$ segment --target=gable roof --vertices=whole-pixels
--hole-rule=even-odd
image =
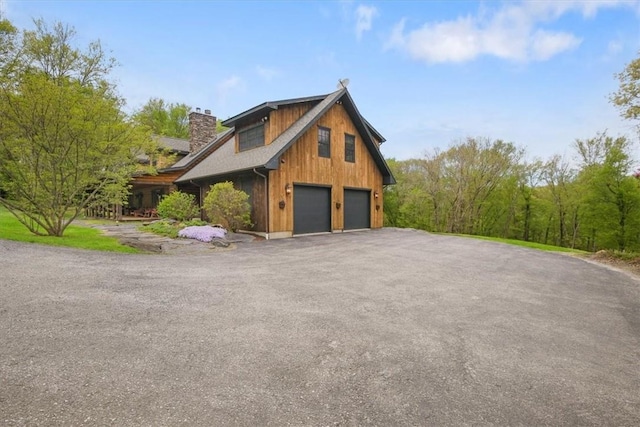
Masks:
[[[209,152],[211,148],[217,145],[226,141],[227,137],[233,134],[234,130],[233,128],[226,130],[219,134],[217,134],[215,138],[205,145],[198,151],[195,153],[190,153],[168,168],[167,170],[183,169],[187,167],[204,156]]]
[[[153,135],[152,137],[157,139],[158,145],[162,148],[169,149],[172,153],[177,154],[184,155],[189,153],[190,146],[188,140],[181,139],[163,136]],[[142,153],[135,156],[137,160],[142,163],[148,163],[150,159],[147,153]]]
[[[266,102],[245,111],[222,122],[222,126],[234,127],[238,127],[237,124],[241,124],[244,122],[249,122],[256,121],[269,114],[271,111],[276,110],[281,106],[286,106],[298,103],[315,102],[319,102],[326,98],[327,95],[320,95],[318,96],[314,96]]]
[[[189,153],[190,149],[190,145],[189,140],[182,139],[164,136],[158,136],[158,140],[159,144],[165,147],[170,149],[170,150],[179,154],[185,154]]]
[[[259,168],[278,169],[280,156],[328,111],[336,102],[341,101],[363,139],[366,146],[383,176],[383,184],[394,184],[395,180],[379,149],[370,131],[371,126],[362,118],[346,88],[342,88],[327,95],[264,103],[222,122],[226,126],[234,126],[239,123],[260,118],[282,105],[303,102],[319,102],[314,106],[274,140],[269,144],[244,151],[236,152],[234,141],[230,139],[189,171],[180,177],[176,182],[184,182],[208,177],[224,175]]]

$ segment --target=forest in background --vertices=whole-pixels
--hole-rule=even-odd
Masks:
[[[385,225],[416,228],[429,231],[489,236],[522,240],[592,251],[601,249],[640,250],[640,181],[631,171],[633,160],[631,156],[632,142],[625,137],[612,137],[604,133],[587,140],[577,140],[574,145],[575,159],[568,160],[556,155],[547,160],[526,161],[524,149],[511,143],[483,138],[470,138],[454,143],[445,151],[435,150],[422,158],[397,161],[391,158],[388,162],[398,183],[385,189]]]
[[[525,149],[513,143],[481,137],[471,137],[453,142],[446,150],[434,149],[419,158],[404,160],[389,159],[388,163],[397,181],[396,185],[385,187],[385,226],[408,227],[436,232],[477,235],[521,240],[591,251],[605,249],[623,251],[640,251],[640,177],[634,156],[636,140],[626,136],[611,136],[604,131],[588,139],[576,139],[572,145],[572,155],[566,158],[556,155],[548,159],[527,160]],[[620,83],[619,90],[610,96],[611,103],[618,108],[623,118],[637,122],[640,118],[640,57],[631,62],[616,77]]]

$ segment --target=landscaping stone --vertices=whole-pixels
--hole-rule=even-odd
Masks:
[[[217,238],[212,239],[211,244],[216,247],[219,247],[226,248],[230,246],[230,242],[222,238],[221,238],[215,237]]]
[[[236,249],[235,242],[252,242],[256,237],[248,234],[234,233],[229,233],[227,238],[216,238],[213,242],[209,243],[202,242],[192,239],[181,238],[175,239],[169,237],[161,236],[145,231],[139,229],[139,223],[118,223],[120,224],[98,225],[90,225],[93,227],[102,230],[105,235],[116,237],[121,243],[141,250],[146,252],[176,255],[183,254],[193,255],[204,254],[209,254],[213,251],[226,250],[232,250]]]

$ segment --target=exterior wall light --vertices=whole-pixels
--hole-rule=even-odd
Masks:
[[[292,190],[292,188],[290,184],[288,182],[285,186],[285,190],[286,194],[291,194]]]
[[[374,193],[374,196],[376,199],[379,198],[379,194],[376,190]]]

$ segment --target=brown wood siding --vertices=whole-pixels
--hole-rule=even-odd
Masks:
[[[265,128],[265,133],[266,143],[269,144],[285,131],[314,106],[310,103],[302,103],[300,104],[295,104],[288,106],[281,107],[270,114],[268,122],[270,125],[267,132]]]
[[[252,197],[253,201],[252,219],[253,225],[252,230],[257,231],[265,232],[266,230],[267,219],[266,218],[267,214],[265,189],[266,187],[264,178],[255,175],[254,180]]]
[[[281,107],[278,109],[271,112],[268,119],[264,123],[265,144],[268,145],[287,129],[296,121],[314,106],[310,102]],[[242,130],[260,123],[260,121],[256,121],[248,124],[244,124],[235,131],[235,151],[239,153],[239,146],[238,133]]]
[[[172,185],[175,180],[185,172],[183,171],[172,171],[174,172],[159,173],[155,175],[145,175],[134,177],[131,182],[132,186],[141,185]]]
[[[318,184],[332,187],[332,229],[337,230],[343,229],[343,207],[336,208],[336,203],[342,204],[344,188],[359,188],[371,190],[371,228],[381,228],[383,222],[382,193],[382,176],[356,128],[342,105],[336,104],[289,149],[282,157],[283,162],[278,170],[271,171],[269,177],[269,187],[270,201],[269,208],[270,232],[293,231],[293,194],[286,194],[285,188],[286,184]],[[331,158],[318,158],[317,130],[319,126],[331,129]],[[345,133],[356,135],[355,163],[345,162],[344,157],[345,152],[344,137]],[[284,210],[278,207],[279,200],[284,200],[286,204]],[[377,191],[379,198],[373,197]]]

